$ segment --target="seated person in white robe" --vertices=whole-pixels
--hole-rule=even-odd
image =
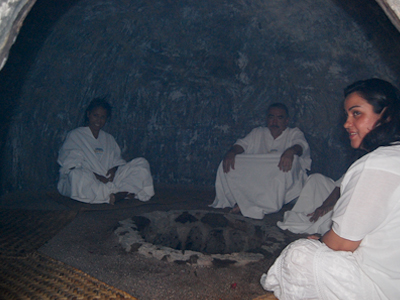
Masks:
[[[347,116],[344,126],[348,133],[352,148],[365,150],[367,153],[351,165],[344,177],[340,186],[341,194],[333,210],[331,229],[320,238],[312,236],[307,239],[300,239],[290,244],[282,252],[268,272],[262,276],[260,281],[265,290],[273,291],[277,299],[324,299],[328,300],[339,299],[399,299],[400,291],[400,113],[400,91],[388,82],[375,78],[356,82],[346,88],[344,92],[345,97],[344,106]]]
[[[288,128],[289,119],[287,107],[281,103],[274,103],[267,109],[267,127],[260,127],[253,129],[244,139],[239,139],[225,155],[218,169],[215,183],[216,193],[216,198],[211,206],[215,208],[235,207],[232,212],[241,212],[243,216],[261,220],[267,214],[279,211],[283,205],[298,197],[307,176],[306,170],[311,168],[311,162],[309,146],[302,132],[297,128]]]
[[[148,201],[154,194],[153,182],[149,164],[144,158],[137,158],[127,163],[121,156],[120,149],[113,136],[101,130],[111,116],[111,106],[103,99],[93,99],[85,112],[86,127],[80,127],[69,132],[59,152],[58,162],[60,166],[60,175],[57,189],[63,195],[82,202],[93,204],[107,203],[112,204],[121,199],[138,199],[142,201]]]
[[[332,179],[321,174],[311,174],[308,178],[292,210],[284,212],[283,222],[278,221],[277,226],[284,230],[288,230],[294,233],[323,234],[327,232],[331,228],[332,220],[332,212],[333,208],[340,196],[340,186],[343,176],[336,181],[333,181]]]

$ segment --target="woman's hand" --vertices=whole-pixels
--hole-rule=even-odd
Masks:
[[[92,173],[95,175],[96,179],[100,181],[105,184],[109,182],[109,178],[103,176],[95,173]]]
[[[103,183],[105,184],[109,182],[113,182],[115,176],[116,170],[117,172],[118,167],[114,167],[107,171],[106,177],[95,173],[94,174],[96,178],[97,179]]]
[[[109,181],[109,182],[113,182],[115,176],[116,170],[117,172],[118,167],[113,167],[115,168],[111,168],[110,171],[109,169],[106,175]]]

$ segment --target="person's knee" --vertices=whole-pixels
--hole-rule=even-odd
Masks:
[[[136,164],[141,165],[146,167],[150,167],[149,163],[146,159],[142,157],[139,157],[135,159],[136,163]]]
[[[68,175],[70,182],[73,182],[82,184],[82,182],[97,182],[97,180],[93,172],[89,170],[80,168],[78,169],[72,169]]]
[[[320,182],[324,180],[325,180],[325,176],[319,173],[317,173],[309,175],[308,180],[307,178],[307,183],[311,184],[315,184]]]
[[[315,252],[322,244],[320,241],[312,239],[307,239],[303,238],[298,240],[297,240],[288,245],[285,249],[287,257],[291,257],[290,260],[294,260],[293,256],[297,257],[302,256],[307,256],[311,255],[312,256]]]

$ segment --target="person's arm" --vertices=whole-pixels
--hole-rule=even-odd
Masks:
[[[391,172],[389,166],[387,170],[381,170],[382,165],[389,164],[392,157],[387,157],[384,164],[381,156],[377,156],[370,155],[358,160],[348,169],[342,183],[341,196],[335,208],[333,219],[332,229],[323,236],[321,240],[330,248],[337,251],[355,251],[359,246],[364,238],[370,233],[378,229],[387,218],[388,214],[397,203],[398,199],[396,192],[398,188],[399,180],[399,176],[397,172]],[[365,163],[368,158],[368,165]]]
[[[95,177],[100,181],[105,184],[109,182],[113,182],[115,175],[116,172],[118,168],[118,166],[112,168],[107,172],[106,176],[103,176],[96,173],[94,173]]]
[[[79,134],[76,133],[76,130],[72,130],[74,131],[68,133],[66,138],[59,152],[59,156],[58,157],[57,162],[60,166],[60,172],[63,174],[68,174],[72,170],[76,168],[80,168],[83,166],[85,159],[85,154],[80,146],[79,139]]]
[[[362,240],[358,241],[353,241],[345,239],[339,236],[331,229],[321,238],[321,241],[327,245],[327,246],[333,250],[338,251],[349,251],[354,252],[359,246]]]
[[[303,149],[300,145],[296,144],[291,147],[285,150],[281,156],[278,166],[281,171],[286,172],[290,171],[291,170],[294,158],[294,154],[300,157],[303,153]]]
[[[226,174],[227,173],[231,170],[229,169],[234,169],[235,161],[235,156],[244,152],[244,150],[242,146],[235,144],[230,149],[225,155],[223,159],[223,170]]]
[[[315,211],[306,216],[310,216],[310,222],[316,222],[319,218],[327,213],[332,210],[338,200],[340,196],[340,187],[335,187],[331,193],[325,200],[322,205],[318,207]]]

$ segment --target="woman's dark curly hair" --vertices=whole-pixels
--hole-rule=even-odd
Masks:
[[[111,117],[112,111],[112,106],[104,99],[106,98],[94,98],[89,104],[86,110],[85,111],[84,120],[84,124],[86,125],[89,123],[88,114],[89,113],[93,111],[95,109],[99,107],[100,107],[106,110],[107,112],[107,119],[108,121]]]
[[[369,152],[372,151],[381,146],[387,146],[400,141],[400,91],[390,83],[384,80],[373,78],[355,82],[344,89],[344,94],[345,98],[352,93],[356,93],[368,102],[372,106],[375,113],[382,114],[380,118],[377,122],[375,128],[368,133],[364,138],[360,147]]]

